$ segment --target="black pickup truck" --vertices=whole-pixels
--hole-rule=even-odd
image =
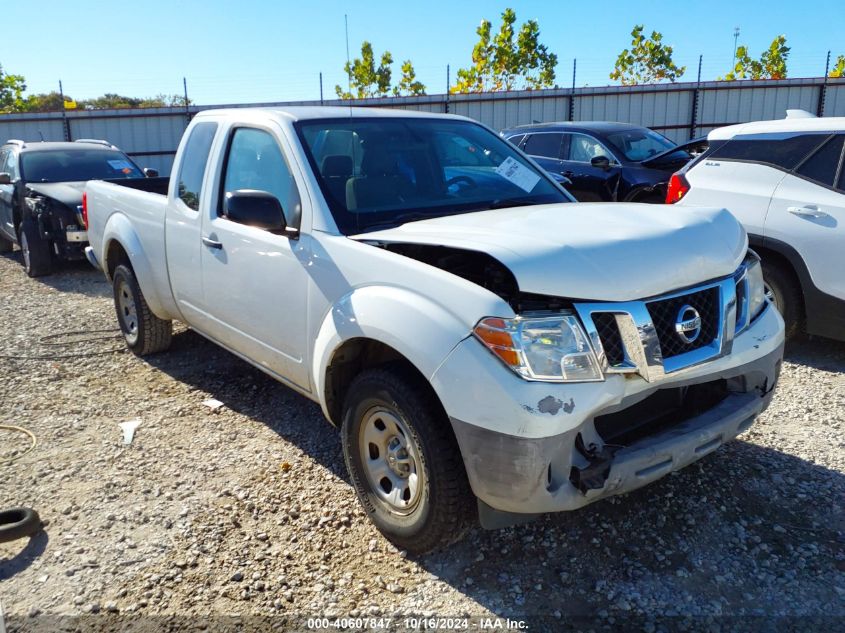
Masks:
[[[0,146],[0,253],[11,252],[15,243],[21,247],[26,272],[32,277],[49,274],[57,261],[82,259],[87,245],[87,225],[82,202],[85,182],[92,179],[129,179],[159,176],[155,170],[139,168],[127,155],[106,141],[83,139],[73,142],[29,142],[11,140]]]

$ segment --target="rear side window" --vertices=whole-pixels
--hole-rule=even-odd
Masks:
[[[831,139],[797,169],[795,173],[829,187],[833,186],[839,166],[845,135],[840,134]]]
[[[830,133],[804,134],[785,137],[781,135],[760,135],[737,137],[729,141],[713,152],[709,157],[715,159],[745,161],[771,165],[786,170],[792,170],[807,156],[827,139]]]
[[[529,155],[556,159],[560,158],[563,134],[559,133],[540,133],[529,135],[522,149]]]
[[[184,204],[195,211],[199,209],[201,188],[210,150],[217,128],[217,123],[211,122],[205,122],[195,125],[185,146],[184,155],[179,169],[177,194]]]

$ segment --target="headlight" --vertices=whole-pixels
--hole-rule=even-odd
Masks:
[[[748,308],[749,322],[757,316],[765,306],[766,302],[765,290],[761,265],[760,260],[756,256],[750,258],[746,265],[746,284],[748,300]]]
[[[529,380],[560,382],[596,381],[604,380],[599,364],[587,337],[575,316],[570,313],[544,317],[518,317],[513,319],[491,318],[482,319],[474,329],[475,336],[502,361],[520,376]]]

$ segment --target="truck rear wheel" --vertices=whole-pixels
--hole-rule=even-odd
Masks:
[[[150,309],[145,299],[132,269],[122,264],[115,269],[113,277],[113,286],[115,307],[119,324],[127,345],[136,355],[143,356],[168,349],[172,339],[172,322],[158,318]]]
[[[34,221],[25,221],[22,225],[20,231],[20,243],[25,271],[31,277],[38,277],[50,274],[52,270],[52,258],[49,242],[42,238]]]
[[[350,385],[345,403],[341,433],[344,458],[359,500],[378,529],[397,546],[415,554],[422,554],[459,540],[471,525],[475,503],[465,472],[461,455],[447,419],[436,397],[420,378],[403,366],[392,364],[360,373]]]

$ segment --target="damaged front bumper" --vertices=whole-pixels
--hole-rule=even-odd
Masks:
[[[609,375],[604,382],[555,384],[524,381],[492,359],[476,340],[466,339],[435,372],[432,382],[449,414],[473,491],[479,500],[481,522],[486,527],[499,527],[543,513],[577,509],[602,498],[631,491],[694,462],[747,429],[771,401],[783,354],[783,321],[772,307],[766,309],[745,332],[736,338],[731,354],[666,377],[658,383],[649,383],[637,376]],[[626,436],[623,441],[607,440],[609,417],[616,424],[660,391],[686,393],[685,388],[705,390],[716,384],[721,390],[719,398],[681,419],[638,437]]]

